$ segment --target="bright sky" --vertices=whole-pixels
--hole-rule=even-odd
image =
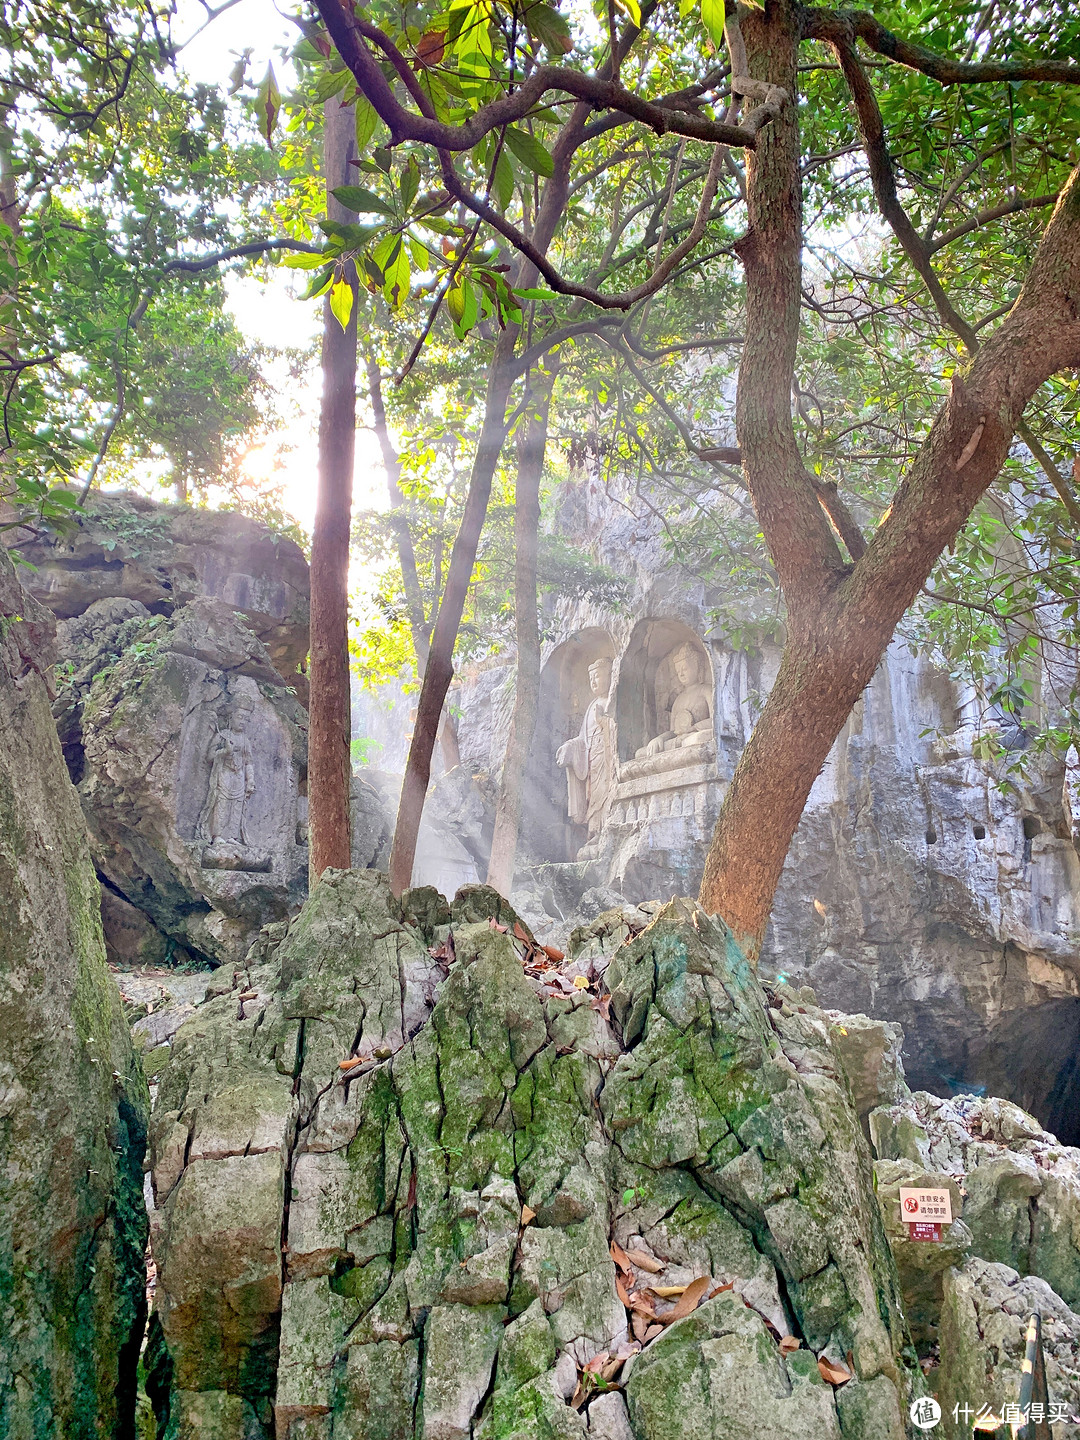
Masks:
[[[213,85],[225,83],[242,50],[252,49],[249,73],[261,77],[272,59],[283,93],[293,78],[281,52],[295,43],[297,32],[270,0],[241,0],[196,35],[205,18],[205,8],[195,0],[180,0],[173,32],[181,44],[187,36],[195,36],[182,51],[178,62],[194,80]],[[288,387],[293,404],[286,427],[263,452],[254,452],[247,463],[253,478],[274,477],[284,485],[284,506],[310,534],[315,505],[320,378],[317,363],[299,384],[289,378],[286,365],[275,367],[271,377]],[[304,273],[281,270],[267,283],[237,275],[228,280],[229,308],[240,330],[254,341],[273,346],[304,348],[321,332],[322,304],[293,298],[290,276]],[[357,431],[353,510],[385,507],[386,483],[373,434],[363,428]]]

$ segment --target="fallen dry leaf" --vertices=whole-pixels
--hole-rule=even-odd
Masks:
[[[687,1316],[695,1310],[712,1285],[712,1276],[705,1276],[693,1281],[685,1289],[676,1302],[671,1312],[661,1318],[665,1324],[670,1324]]]
[[[523,1204],[521,1210],[521,1226],[527,1226],[534,1219],[537,1212],[528,1205]]]
[[[256,999],[258,995],[257,990],[247,990],[239,995],[237,999],[241,1002],[244,1002]]]
[[[656,1319],[655,1305],[645,1292],[636,1291],[630,1293],[630,1307],[633,1312],[644,1316],[649,1319]]]
[[[639,1313],[635,1312],[631,1318],[631,1326],[632,1332],[637,1340],[644,1342],[647,1332],[650,1327],[650,1322],[647,1317]]]
[[[663,1333],[664,1326],[660,1324],[651,1324],[648,1328],[645,1334],[643,1343],[647,1345]]]
[[[631,1264],[651,1274],[661,1273],[665,1266],[646,1253],[636,1249],[626,1251],[625,1255]]]
[[[823,1379],[831,1385],[840,1386],[854,1378],[852,1373],[842,1366],[830,1362],[822,1357],[818,1358],[818,1369]]]
[[[800,1348],[800,1342],[796,1336],[787,1335],[782,1338],[779,1344],[780,1353],[785,1356],[792,1353]]]
[[[573,982],[573,988],[577,990],[587,989],[590,983],[587,977],[579,975],[574,977]]]
[[[625,1272],[629,1273],[630,1269],[630,1264],[628,1255],[617,1242],[612,1241],[610,1247],[610,1253],[612,1258],[616,1265]]]
[[[600,1372],[601,1378],[606,1382],[612,1381],[624,1362],[625,1357],[618,1355],[609,1360],[603,1367]]]
[[[620,1301],[624,1306],[629,1309],[632,1301],[620,1274],[617,1271],[615,1280],[617,1293]]]
[[[814,908],[818,915],[824,918],[826,916],[827,912],[826,908],[820,900],[815,898],[813,903]]]
[[[687,1290],[688,1285],[675,1285],[673,1286],[657,1286],[649,1287],[652,1293],[663,1299],[669,1299],[680,1296]]]
[[[339,1069],[343,1071],[348,1071],[360,1065],[368,1062],[371,1057],[364,1055],[349,1057],[339,1063]]]
[[[727,1282],[716,1287],[711,1291],[708,1297],[710,1300],[722,1293],[733,1290],[734,1287],[733,1282]]]
[[[584,1403],[587,1393],[580,1379],[577,1384],[573,1395],[570,1402],[571,1409],[579,1410]]]
[[[606,1350],[599,1352],[586,1362],[583,1368],[584,1373],[588,1373],[597,1374],[601,1372],[604,1366],[610,1359],[610,1352]]]
[[[541,947],[549,960],[560,962],[565,959],[565,954],[555,947],[546,945]]]
[[[508,933],[508,926],[498,923],[492,916],[489,920],[489,927],[495,931],[502,933]]]

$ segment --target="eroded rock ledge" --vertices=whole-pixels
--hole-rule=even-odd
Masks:
[[[279,946],[212,977],[215,994],[176,1032],[161,1078],[151,1135],[158,1293],[150,1390],[170,1435],[317,1440],[498,1440],[598,1436],[611,1440],[751,1440],[901,1440],[907,1402],[922,1382],[901,1313],[897,1277],[873,1193],[869,1153],[821,1012],[763,991],[725,932],[689,902],[610,913],[576,935],[567,964],[552,971],[493,891],[463,890],[451,909],[431,891],[411,891],[399,906],[377,872],[328,872]],[[698,1308],[666,1324],[679,1298],[663,1291],[692,1284]],[[823,1378],[819,1360],[854,1378],[837,1390]]]

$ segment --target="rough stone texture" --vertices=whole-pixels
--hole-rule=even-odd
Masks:
[[[945,1303],[941,1317],[942,1365],[933,1380],[943,1412],[941,1432],[949,1440],[969,1440],[971,1430],[953,1421],[953,1406],[966,1404],[976,1409],[985,1404],[1000,1418],[1005,1405],[1018,1403],[1027,1321],[1033,1311],[1040,1311],[1049,1402],[1067,1406],[1067,1421],[1052,1425],[1053,1440],[1077,1440],[1080,1435],[1080,1316],[1069,1309],[1045,1282],[1033,1277],[1023,1278],[1005,1265],[970,1258],[962,1267],[945,1272]]]
[[[99,600],[67,627],[68,655],[77,663],[58,699],[59,727],[90,830],[94,861],[111,895],[102,903],[110,949],[118,959],[133,955],[142,964],[184,958],[185,951],[213,962],[241,959],[261,925],[298,908],[308,883],[301,786],[306,767],[306,712],[279,679],[265,647],[228,605],[202,596],[165,617],[152,615],[136,600]],[[244,802],[243,825],[246,847],[234,869],[207,866],[214,748],[238,706],[244,707],[253,768],[253,790]],[[137,922],[114,897],[134,908],[144,918]]]
[[[119,1438],[133,1433],[137,1357],[145,1316],[143,1258],[146,1230],[141,1174],[148,1102],[117,994],[106,967],[99,917],[99,892],[87,847],[84,822],[58,744],[44,676],[51,661],[52,618],[20,587],[7,554],[0,550],[0,889],[5,904],[0,936],[0,1434],[13,1440],[52,1436]]]
[[[1080,761],[1073,768],[1071,803],[1061,761],[1038,762],[1019,791],[998,789],[999,774],[971,753],[978,713],[992,726],[994,715],[897,640],[849,720],[812,792],[779,887],[762,972],[812,985],[823,1004],[901,1023],[908,1041],[904,1062],[913,1085],[945,1096],[974,1084],[1015,1101],[1068,1141],[1080,1142],[1080,864],[1074,834],[1080,835]],[[563,924],[593,887],[608,890],[610,903],[695,893],[716,808],[775,675],[779,652],[767,644],[757,654],[733,653],[712,622],[729,597],[671,566],[659,523],[641,515],[637,498],[588,474],[562,490],[553,509],[554,529],[629,581],[627,602],[617,611],[552,595],[546,601],[540,717],[529,772],[515,900],[543,940],[560,944]],[[633,757],[635,708],[649,678],[634,669],[648,634],[658,626],[683,627],[704,645],[713,672],[717,746],[712,775],[662,797],[628,823],[625,806],[613,808],[592,865],[573,861],[584,838],[567,827],[566,784],[554,752],[580,725],[587,660],[602,653],[615,657],[613,685],[620,765]],[[464,670],[455,690],[463,768],[492,787],[503,762],[513,698],[513,656],[501,653]],[[1025,737],[998,715],[1005,742],[1019,749]]]
[[[198,597],[212,597],[240,614],[268,650],[273,666],[290,681],[307,652],[309,582],[307,562],[297,543],[240,514],[159,503],[136,493],[112,494],[94,492],[74,518],[72,532],[61,536],[44,534],[21,548],[36,569],[28,575],[27,589],[61,620],[81,616],[92,604],[109,599],[135,601],[155,613],[166,614]]]
[[[874,1148],[881,1160],[901,1162],[959,1183],[965,1189],[962,1218],[971,1235],[972,1252],[984,1260],[1004,1263],[1024,1275],[1038,1275],[1068,1304],[1080,1308],[1080,1151],[1062,1145],[1027,1114],[1005,1100],[964,1095],[948,1101],[920,1092],[871,1114],[870,1125]]]
[[[328,871],[284,937],[264,935],[245,967],[215,973],[207,997],[173,1035],[152,1121],[153,1246],[159,1274],[156,1321],[166,1342],[150,1381],[163,1425],[169,1413],[193,1435],[311,1440],[537,1440],[540,1436],[635,1440],[804,1435],[810,1440],[901,1440],[900,1414],[921,1382],[898,1306],[897,1280],[872,1192],[869,1155],[821,1012],[794,994],[763,992],[726,934],[689,902],[602,917],[582,931],[564,968],[557,968],[516,935],[512,911],[484,886],[462,892],[451,908],[429,889],[393,901],[382,875]],[[625,1300],[650,1286],[683,1286],[710,1276],[702,1307],[658,1333]],[[586,1362],[603,1352],[631,1364],[581,1410],[572,1404]],[[817,1355],[854,1368],[855,1378],[837,1392],[820,1378]],[[776,1341],[791,1332],[801,1347],[785,1358]],[[633,1257],[617,1272],[611,1242]],[[678,1302],[651,1296],[661,1318]]]

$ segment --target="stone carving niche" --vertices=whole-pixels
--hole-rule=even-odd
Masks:
[[[612,793],[610,814],[613,825],[633,825],[659,818],[704,815],[710,783],[716,780],[715,687],[710,659],[700,639],[680,621],[656,618],[638,624],[621,663],[616,702],[619,762],[618,779]]]
[[[542,669],[535,743],[526,773],[524,813],[528,816],[528,833],[524,838],[529,851],[540,861],[564,862],[578,859],[583,848],[594,844],[607,812],[615,776],[614,730],[610,694],[614,647],[608,633],[596,627],[580,631],[555,650]]]

